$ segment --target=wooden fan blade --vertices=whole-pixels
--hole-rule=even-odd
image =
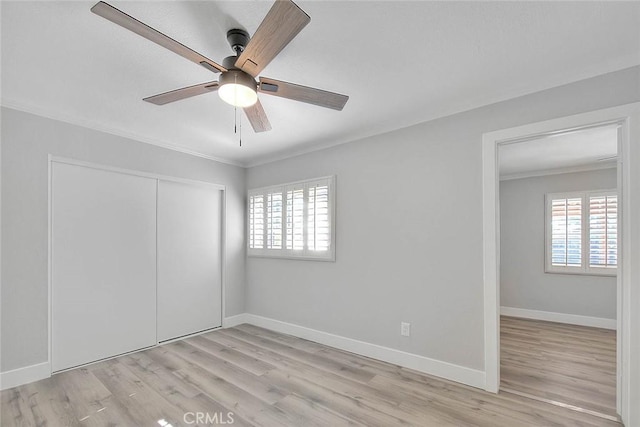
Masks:
[[[260,82],[257,90],[263,93],[299,101],[337,110],[342,110],[349,98],[348,96],[318,89],[304,86],[268,78],[260,77]]]
[[[178,89],[167,92],[142,99],[145,101],[157,105],[164,105],[176,101],[199,95],[212,92],[217,90],[219,86],[217,81],[208,82],[200,84]]]
[[[141,36],[189,60],[201,65],[211,71],[216,73],[228,71],[227,69],[195,51],[125,13],[114,7],[104,2],[100,1],[90,9],[92,12]]]
[[[235,64],[239,68],[255,77],[261,72],[264,68],[310,21],[310,17],[291,0],[277,0],[274,4],[239,57]]]
[[[257,133],[272,130],[271,126],[264,110],[259,100],[252,106],[244,108],[245,113],[255,132]]]

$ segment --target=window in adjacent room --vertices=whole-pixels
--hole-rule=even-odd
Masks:
[[[335,260],[334,237],[334,201],[335,181],[334,177],[325,177],[252,190],[248,191],[248,256],[257,256],[329,260]]]
[[[618,250],[617,228],[618,210],[617,194],[615,190],[607,191],[587,191],[579,192],[546,194],[546,272],[563,273],[605,275],[615,275],[617,270]]]

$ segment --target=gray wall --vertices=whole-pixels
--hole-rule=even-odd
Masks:
[[[47,361],[47,154],[66,157],[114,166],[219,183],[227,185],[227,316],[248,312],[483,370],[481,140],[483,132],[634,102],[640,101],[640,66],[628,69],[321,151],[245,170],[2,107],[1,236],[1,372]],[[250,188],[332,174],[337,174],[337,259],[336,263],[249,258],[244,266],[245,180]],[[412,337],[399,337],[399,321],[412,322]]]
[[[616,168],[596,171],[544,176],[504,181],[500,182],[501,242],[501,306],[588,316],[611,319],[616,319],[616,277],[610,277],[545,273],[545,193],[607,189],[615,189],[617,185]]]
[[[227,219],[226,309],[228,316],[244,312],[245,249],[244,242],[245,169],[184,154],[104,133],[2,107],[1,137],[2,163],[2,207],[1,336],[1,371],[6,371],[47,361],[48,354],[47,305],[48,173],[48,154],[141,171],[212,182],[226,185]]]
[[[248,312],[484,371],[483,338],[482,171],[481,148],[482,134],[486,132],[628,103],[640,100],[640,68],[635,67],[481,108],[328,149],[251,168],[247,171],[247,187],[251,188],[332,174],[337,175],[337,229],[336,263],[255,258],[248,258],[246,304]],[[400,337],[400,321],[412,322],[412,337]]]

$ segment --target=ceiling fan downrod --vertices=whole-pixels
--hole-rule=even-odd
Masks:
[[[232,49],[238,57],[243,52],[248,43],[250,39],[249,34],[245,30],[239,29],[232,29],[227,32],[227,39]]]

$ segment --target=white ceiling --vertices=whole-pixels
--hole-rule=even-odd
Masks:
[[[238,147],[238,136],[233,134],[234,110],[212,93],[160,107],[142,101],[143,97],[218,78],[214,74],[88,11],[94,2],[2,2],[2,105],[237,164],[250,165],[415,124],[426,120],[627,67],[640,64],[640,2],[548,2],[302,1],[298,3],[312,18],[311,22],[263,72],[265,76],[351,95],[345,109],[340,112],[261,94],[261,99],[274,130],[256,135],[243,117],[243,147]],[[112,1],[113,5],[218,62],[232,53],[224,36],[231,27],[242,27],[253,33],[271,6],[271,1],[194,2],[190,1],[136,2]]]
[[[616,124],[557,134],[499,146],[499,163],[500,175],[503,179],[561,172],[595,169],[616,166],[618,127]]]

